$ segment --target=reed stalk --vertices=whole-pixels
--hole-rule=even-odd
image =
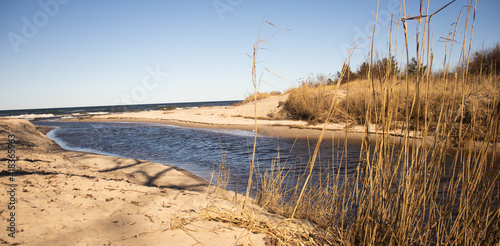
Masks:
[[[374,74],[372,68],[376,63],[373,59],[373,34],[370,55],[370,78],[344,84],[342,80],[349,67],[354,44],[344,64],[339,81],[335,86],[307,85],[291,90],[287,104],[297,110],[323,111],[322,128],[304,174],[292,176],[293,161],[280,162],[278,155],[267,172],[255,173],[257,122],[255,118],[255,135],[245,205],[252,187],[258,189],[255,202],[271,211],[288,217],[283,223],[305,219],[315,223],[316,229],[304,237],[292,237],[304,245],[322,245],[326,244],[355,245],[490,245],[500,242],[500,163],[498,155],[500,134],[500,78],[498,74],[474,75],[468,73],[477,2],[473,8],[469,0],[459,63],[454,71],[453,77],[449,75],[452,54],[454,50],[462,11],[458,13],[454,29],[445,39],[444,75],[437,77],[432,71],[434,55],[431,25],[433,18],[456,1],[450,1],[432,13],[429,1],[421,1],[416,16],[407,15],[407,3],[402,0],[400,10],[403,14],[395,30],[390,25],[385,73]],[[320,147],[327,132],[327,127],[332,121],[345,124],[345,140],[333,139],[332,162],[326,170],[322,169]],[[353,162],[347,142],[348,128],[351,124],[363,126],[365,133],[357,162]],[[401,74],[391,71],[393,54],[397,55],[398,39],[399,27],[402,31],[406,68]],[[254,87],[254,111],[257,107],[258,82],[256,71],[256,62],[260,40],[260,32],[254,48],[252,72]],[[410,74],[410,38],[413,34],[416,38],[417,74]],[[279,243],[288,244],[286,231],[279,229]],[[417,21],[415,34],[408,29],[408,23]],[[313,105],[308,100],[322,103]],[[257,174],[257,183],[251,182]],[[307,105],[319,108],[306,109]],[[468,23],[472,12],[472,23]]]

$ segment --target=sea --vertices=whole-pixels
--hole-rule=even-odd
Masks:
[[[82,118],[98,115],[151,110],[173,110],[209,106],[228,106],[240,101],[218,101],[216,102],[202,102],[111,106],[38,109],[0,111],[0,117],[7,117],[29,119],[34,125],[55,127],[47,135],[65,149],[88,152],[112,156],[146,160],[182,168],[215,184],[219,177],[220,170],[224,170],[227,183],[226,189],[241,192],[246,192],[250,169],[255,132],[232,129],[211,129],[182,127],[168,124],[127,122],[98,122],[64,121],[66,119]],[[313,139],[280,138],[258,135],[256,146],[254,184],[258,184],[267,172],[279,170],[293,181],[308,173],[310,160],[317,141]],[[321,146],[314,170],[314,174],[333,175],[339,172],[355,172],[359,162],[360,145],[356,143],[347,143],[340,139],[336,141],[324,140]]]
[[[242,101],[236,100],[234,101],[219,101],[197,102],[170,103],[150,104],[124,105],[99,106],[77,107],[52,108],[34,109],[6,110],[0,110],[0,117],[6,117],[19,118],[31,120],[40,119],[65,119],[89,117],[89,116],[107,114],[129,112],[156,110],[168,110],[188,108],[193,108],[209,106],[228,106]]]

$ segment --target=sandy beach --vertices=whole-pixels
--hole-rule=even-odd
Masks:
[[[11,149],[15,149],[15,156],[2,159],[2,173],[0,181],[6,190],[11,192],[1,192],[0,215],[4,231],[0,236],[0,243],[16,245],[213,245],[263,245],[270,240],[269,233],[259,233],[259,227],[251,223],[280,226],[275,222],[283,220],[279,216],[271,214],[250,202],[245,213],[241,209],[241,195],[236,197],[233,192],[221,191],[208,186],[208,182],[182,169],[142,160],[121,158],[64,150],[43,134],[51,129],[41,127],[37,128],[28,121],[16,119],[0,119],[0,150],[6,154]],[[243,226],[220,217],[223,213],[227,217],[238,216],[241,221],[254,221]],[[15,136],[15,142],[9,147],[10,136]],[[14,168],[7,168],[7,163],[12,163]],[[251,218],[245,219],[247,214],[251,214]]]

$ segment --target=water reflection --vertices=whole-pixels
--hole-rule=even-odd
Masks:
[[[53,126],[59,127],[50,132],[49,136],[66,149],[91,152],[123,157],[141,159],[181,167],[209,181],[213,170],[225,157],[225,163],[230,165],[230,177],[227,188],[231,190],[245,191],[248,179],[253,141],[253,132],[237,130],[217,129],[204,129],[188,128],[162,124],[146,123],[76,122],[44,121],[36,121],[36,125]],[[308,162],[314,150],[316,140],[291,139],[260,136],[257,141],[256,168],[261,173],[271,168],[273,161],[284,167],[284,171],[291,177],[303,175],[307,168]],[[344,141],[338,141],[324,140],[321,146],[315,168],[315,172],[322,173],[334,173],[339,170],[339,163],[346,164],[341,171],[354,172],[358,166],[360,145],[353,143],[348,143],[347,153],[344,153]]]

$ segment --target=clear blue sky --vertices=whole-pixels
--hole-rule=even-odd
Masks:
[[[107,1],[89,0],[48,0],[34,1],[0,0],[0,110],[58,107],[203,101],[242,99],[252,92],[251,72],[249,55],[256,40],[262,18],[290,31],[282,31],[266,24],[263,29],[263,37],[276,33],[269,41],[273,46],[261,51],[259,68],[267,68],[279,75],[280,79],[266,73],[261,91],[286,90],[299,78],[318,73],[332,74],[339,70],[345,57],[345,48],[358,38],[366,38],[370,35],[377,1],[354,0],[350,1],[321,0],[316,1],[290,0],[257,1],[253,0],[190,0],[167,1],[111,0]],[[492,46],[500,40],[500,0],[479,0],[472,49]],[[433,18],[435,62],[442,64],[443,43],[437,43],[438,36],[446,36],[451,23],[456,21],[460,8],[464,10],[459,28],[460,42],[463,37],[466,0],[459,0]],[[395,20],[398,14],[399,0],[381,0],[379,22],[375,48],[380,53],[385,53],[388,27],[387,14],[394,10]],[[353,69],[366,58],[368,49],[366,40],[352,59]],[[408,0],[407,14],[416,16],[420,1]],[[438,10],[446,1],[432,1],[430,11]],[[410,32],[414,34],[414,26],[410,25]]]

